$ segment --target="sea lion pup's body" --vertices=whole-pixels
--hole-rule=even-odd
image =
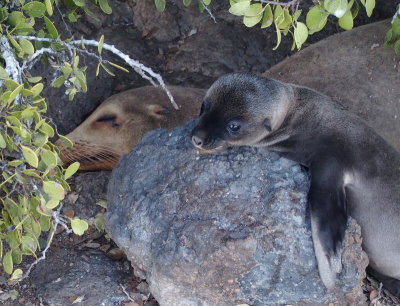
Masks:
[[[348,214],[356,219],[362,228],[363,247],[369,257],[371,267],[382,274],[400,280],[400,154],[358,117],[344,109],[330,98],[310,89],[252,75],[232,74],[223,77],[216,81],[208,91],[203,102],[200,119],[192,134],[192,141],[197,148],[211,152],[220,150],[227,147],[244,145],[264,147],[309,168],[311,175],[311,184],[308,196],[309,200],[314,246],[321,278],[328,289],[334,287],[336,275],[341,269],[340,255]]]
[[[71,163],[77,161],[81,163],[80,170],[112,170],[122,155],[129,153],[146,132],[159,128],[171,129],[197,116],[205,90],[201,89],[172,86],[168,87],[181,109],[175,110],[162,89],[151,86],[128,90],[112,96],[107,99],[80,125],[66,136],[75,144],[72,148],[65,147],[61,141],[56,142],[61,152],[61,159],[66,163]]]

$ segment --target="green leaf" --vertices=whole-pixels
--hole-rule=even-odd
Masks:
[[[339,22],[338,22],[340,27],[346,30],[349,30],[353,28],[353,17],[351,11],[347,11],[344,15],[343,17],[339,18]]]
[[[1,149],[5,149],[6,147],[6,142],[4,138],[0,132],[0,147]]]
[[[47,29],[51,37],[51,38],[56,39],[58,38],[59,34],[56,28],[50,19],[45,16],[43,18],[45,22],[46,26]]]
[[[277,37],[277,43],[275,47],[274,46],[273,50],[276,50],[279,46],[281,42],[281,35],[282,37],[280,29],[278,28],[276,24],[275,25]]]
[[[8,274],[12,274],[13,270],[13,264],[12,255],[12,251],[8,251],[4,256],[3,259],[3,265],[4,271]]]
[[[371,16],[373,11],[375,7],[375,0],[366,0],[365,5],[367,16],[369,17]]]
[[[348,10],[348,1],[346,0],[338,0],[339,2],[339,4],[337,8],[332,14],[338,18],[339,18],[343,17]]]
[[[17,127],[21,127],[21,123],[19,119],[13,116],[7,116],[6,118],[8,122],[9,122],[13,125]]]
[[[17,51],[22,52],[22,48],[21,47],[13,37],[7,33],[7,37],[11,43],[17,50]]]
[[[30,165],[35,168],[39,167],[38,166],[38,157],[37,155],[31,148],[21,145],[22,152],[25,159],[28,163]]]
[[[106,227],[105,225],[105,221],[103,216],[98,216],[94,218],[93,223],[96,228],[99,232],[104,232]]]
[[[328,15],[324,9],[321,6],[317,5],[310,9],[306,16],[306,24],[309,29],[309,33],[310,35],[323,29],[327,22]]]
[[[6,70],[1,66],[0,67],[0,77],[1,79],[8,78],[9,76]]]
[[[262,28],[266,28],[272,25],[274,18],[273,20],[273,15],[272,10],[270,5],[269,4],[265,7],[264,11],[263,16],[261,27]]]
[[[183,2],[184,6],[188,7],[191,3],[192,0],[183,0]]]
[[[84,7],[86,5],[85,0],[73,0],[74,4],[79,7]]]
[[[23,274],[23,271],[20,269],[16,269],[12,274],[12,275],[10,279],[12,281],[19,281],[21,278]]]
[[[47,166],[57,166],[57,158],[56,154],[51,151],[47,150],[41,154],[41,157],[44,162]]]
[[[307,40],[308,36],[308,31],[307,27],[304,23],[300,22],[297,22],[297,24],[295,28],[294,29],[294,39],[296,43],[297,48],[300,49],[303,43]]]
[[[261,14],[260,14],[256,16],[249,16],[251,17],[245,16],[243,18],[243,22],[246,27],[252,27],[254,26],[262,20],[263,15]]]
[[[52,86],[56,88],[60,88],[64,83],[66,79],[64,75],[63,75],[59,77],[52,82]]]
[[[18,40],[21,47],[24,52],[24,53],[28,54],[32,54],[34,53],[34,49],[33,45],[29,40],[22,38]]]
[[[102,11],[107,14],[111,14],[112,12],[112,8],[109,6],[108,1],[109,0],[99,0],[99,5]]]
[[[80,164],[79,162],[75,162],[68,166],[69,167],[65,170],[64,179],[66,180],[68,179],[77,172],[80,166]]]
[[[32,253],[36,252],[37,246],[36,242],[35,241],[32,237],[27,236],[23,236],[22,239],[22,247],[21,245],[22,250],[24,253],[28,251],[32,252]]]
[[[112,66],[125,72],[129,73],[129,70],[112,62],[109,61],[108,63]]]
[[[58,183],[54,181],[44,181],[43,184],[43,191],[49,195],[51,199],[60,200],[64,199],[65,193],[65,191],[63,187]]]
[[[52,16],[53,14],[53,7],[51,1],[52,0],[45,0],[45,2],[46,10],[49,16]]]
[[[14,264],[20,264],[22,261],[22,253],[20,249],[19,248],[17,249],[13,249],[12,252],[12,259]]]
[[[341,0],[325,0],[323,6],[324,4],[324,9],[327,10],[330,14],[334,14],[334,13],[339,7]]]
[[[51,218],[47,216],[43,215],[41,215],[39,220],[40,226],[43,231],[49,231],[51,226]]]
[[[98,51],[99,55],[101,55],[104,42],[104,36],[103,34],[100,38],[98,46]]]
[[[400,35],[400,16],[399,16],[393,21],[392,26],[392,30],[394,34],[399,35]]]
[[[32,97],[35,97],[39,95],[42,91],[44,87],[43,83],[39,83],[37,84],[30,89],[33,92],[34,96]]]
[[[237,16],[241,16],[245,15],[245,14],[247,10],[250,6],[250,0],[246,1],[238,2],[232,5],[229,10],[230,13]]]
[[[283,19],[279,21],[278,25],[278,29],[279,28],[283,30],[287,29],[291,24],[292,23],[292,19],[288,9],[287,8],[282,11],[282,15]]]
[[[80,236],[88,229],[88,224],[86,221],[76,218],[72,220],[71,221],[71,226],[74,233]]]
[[[33,1],[24,5],[22,8],[22,10],[26,11],[24,12],[31,17],[43,17],[46,11],[46,6],[42,3],[38,1]]]
[[[42,77],[40,76],[36,76],[38,77],[31,77],[27,79],[30,83],[36,83],[42,80]]]
[[[109,75],[114,76],[116,75],[114,74],[101,62],[100,61],[100,65]]]
[[[23,13],[19,11],[15,11],[10,13],[7,20],[10,25],[15,27],[17,24],[24,23],[26,19]]]
[[[155,0],[155,5],[157,10],[161,12],[165,10],[166,2],[166,0]]]
[[[43,122],[39,129],[42,132],[50,137],[54,137],[55,133],[54,134],[54,130],[48,123],[44,122]]]
[[[263,13],[263,8],[261,3],[257,3],[255,4],[251,4],[246,10],[244,15],[249,17],[256,16],[257,16]]]
[[[58,135],[59,137],[59,141],[61,141],[65,147],[66,146],[68,148],[74,147],[73,146],[73,142],[69,139],[66,137],[62,135]]]
[[[400,39],[398,39],[395,44],[394,47],[395,52],[396,54],[400,54]]]
[[[13,91],[10,95],[8,101],[9,102],[13,101],[16,97],[21,91],[23,88],[23,84],[20,85],[15,89]]]

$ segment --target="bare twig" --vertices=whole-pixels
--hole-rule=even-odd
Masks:
[[[393,17],[391,23],[393,24],[397,17],[400,16],[400,2],[398,5],[398,8]]]
[[[291,7],[293,11],[297,10],[297,9],[299,5],[302,0],[292,0],[288,2],[278,2],[270,0],[257,0],[261,3],[266,4],[278,5],[287,8],[287,7]]]
[[[164,90],[175,109],[179,109],[179,106],[175,102],[173,97],[171,93],[166,86],[161,76],[153,71],[152,69],[144,65],[138,61],[131,58],[126,54],[115,48],[115,46],[104,43],[102,48],[108,51],[121,58],[125,63],[131,67],[143,78],[147,80],[154,86],[158,86],[157,83]],[[57,40],[48,38],[40,38],[33,36],[27,36],[17,35],[13,38],[22,38],[33,41],[40,41],[44,42],[57,43],[64,46],[68,48],[77,48],[74,46],[86,45],[96,47],[100,44],[96,40],[88,40],[84,39],[78,40],[74,40],[67,43],[62,41]]]
[[[134,302],[135,301],[130,295],[127,291],[125,287],[121,284],[120,285],[120,286],[122,289],[124,293],[130,301]]]
[[[217,23],[215,16],[213,15],[210,9],[204,2],[204,0],[201,0],[201,2],[203,5],[203,6],[208,14],[209,14],[212,19],[213,19],[214,23]]]
[[[71,38],[73,36],[72,32],[70,28],[66,22],[65,23],[64,15],[61,11],[59,7],[59,5],[54,6],[57,8],[58,12],[60,15],[65,28],[68,32]]]
[[[14,81],[18,83],[22,83],[21,70],[21,68],[17,60],[6,36],[7,35],[2,35],[0,41],[0,50],[2,54],[2,56],[6,64],[5,70],[6,70],[8,74]],[[20,95],[18,95],[15,99],[15,104],[18,105],[19,103]],[[2,80],[0,81],[0,88],[3,84]]]
[[[42,48],[38,50],[30,56],[29,60],[25,61],[22,65],[21,70],[22,71],[26,69],[31,69],[36,62],[38,60],[39,60],[42,55],[46,53],[49,54],[56,54],[56,52],[50,48]]]

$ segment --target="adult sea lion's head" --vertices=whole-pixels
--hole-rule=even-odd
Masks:
[[[286,115],[288,110],[291,91],[289,85],[281,83],[277,81],[254,75],[246,74],[228,74],[218,79],[210,88],[207,92],[202,104],[199,121],[192,132],[192,141],[195,147],[204,152],[212,152],[219,151],[227,147],[247,145],[250,146],[260,146],[263,139],[278,129],[281,125]]]
[[[67,164],[77,161],[81,163],[80,170],[109,170],[113,169],[121,156],[130,152],[134,146],[142,137],[148,131],[159,128],[170,129],[181,124],[197,115],[200,108],[200,104],[205,91],[201,89],[178,87],[173,86],[169,88],[176,102],[180,106],[180,110],[174,109],[163,90],[151,86],[147,86],[126,91],[112,96],[107,99],[80,125],[66,136],[74,143],[73,148],[68,148],[60,140],[56,144],[60,149],[61,160]]]

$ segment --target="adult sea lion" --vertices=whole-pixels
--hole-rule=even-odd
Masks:
[[[72,148],[68,148],[60,140],[56,144],[60,149],[62,162],[69,163],[80,161],[80,170],[112,170],[122,155],[130,152],[134,146],[146,132],[159,128],[171,129],[197,116],[205,90],[201,89],[172,86],[168,87],[181,109],[175,111],[163,90],[152,86],[146,86],[139,88],[128,90],[112,96],[107,99],[80,125],[66,136],[75,144]]]
[[[201,151],[214,152],[232,146],[246,145],[266,148],[309,168],[311,175],[311,183],[308,196],[311,217],[312,235],[320,276],[326,287],[330,289],[334,287],[336,275],[341,269],[341,246],[349,215],[356,219],[362,229],[364,251],[368,254],[371,267],[381,274],[392,278],[399,289],[400,279],[400,154],[361,119],[328,97],[311,89],[258,76],[242,74],[231,74],[222,77],[215,82],[207,92],[202,105],[200,118],[192,133],[192,142]],[[387,288],[396,294],[396,286]]]

